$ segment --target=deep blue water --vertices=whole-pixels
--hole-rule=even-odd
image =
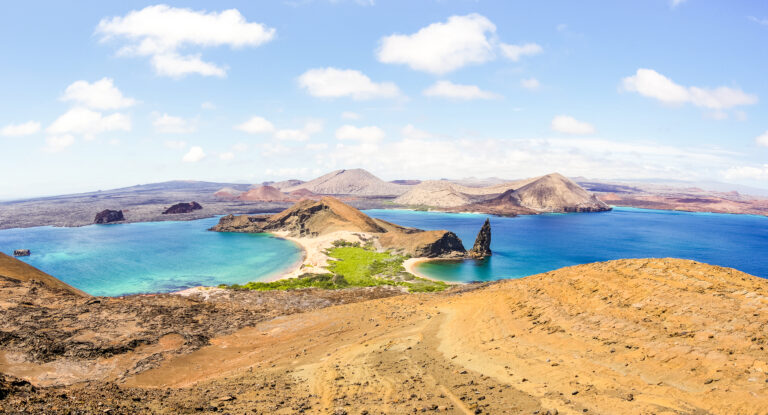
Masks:
[[[430,262],[419,265],[417,269],[424,274],[448,281],[479,281],[521,277],[578,264],[624,258],[657,257],[673,257],[691,259],[711,264],[730,267],[768,279],[768,217],[757,216],[663,211],[628,208],[616,208],[611,212],[576,214],[550,214],[509,218],[491,217],[493,256],[483,261]],[[446,229],[455,232],[462,240],[467,250],[471,247],[486,215],[407,211],[403,210],[368,210],[369,215],[402,225],[431,230]]]
[[[203,220],[100,225],[71,228],[42,227],[0,230],[0,251],[10,255],[14,249],[27,248],[32,250],[32,256],[19,258],[75,287],[94,295],[114,296],[127,294],[169,292],[194,286],[242,283],[267,278],[292,267],[301,257],[301,249],[292,242],[263,234],[219,233],[206,230],[218,222],[218,217]]]

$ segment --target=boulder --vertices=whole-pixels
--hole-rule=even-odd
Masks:
[[[165,210],[162,214],[176,214],[189,213],[193,211],[202,209],[201,205],[194,201],[187,203],[178,203],[172,206]]]
[[[473,248],[468,252],[468,256],[472,258],[477,258],[477,259],[486,257],[492,254],[490,247],[491,241],[491,228],[490,224],[489,219],[486,219],[477,236]]]
[[[115,222],[120,221],[124,221],[125,219],[122,210],[114,210],[106,209],[96,214],[95,218],[94,223],[99,224],[103,224]]]

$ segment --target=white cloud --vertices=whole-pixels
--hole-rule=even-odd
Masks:
[[[154,119],[152,123],[156,132],[161,133],[165,133],[182,134],[195,132],[197,128],[194,120],[188,120],[181,117],[172,116],[166,113],[161,114],[157,113],[153,114]]]
[[[44,148],[43,147],[44,151],[54,153],[59,152],[72,145],[75,141],[73,136],[69,134],[64,134],[66,135],[50,136],[46,138],[46,144]]]
[[[206,76],[224,77],[226,74],[226,68],[221,67],[211,63],[202,61],[200,54],[183,56],[175,54],[155,55],[151,61],[154,68],[157,74],[174,78],[180,78],[190,73],[194,73]]]
[[[520,82],[522,87],[531,90],[535,90],[539,88],[540,86],[540,82],[535,78],[529,78],[525,79],[522,79]]]
[[[405,64],[416,70],[439,74],[443,74],[460,68],[469,64],[483,63],[494,58],[494,45],[491,37],[495,34],[496,28],[494,24],[484,16],[477,14],[470,14],[465,16],[452,16],[445,22],[431,24],[410,35],[395,34],[381,38],[377,55],[378,60],[384,63]]]
[[[380,128],[375,126],[357,127],[350,125],[344,125],[336,130],[335,136],[339,140],[352,140],[361,142],[372,143],[382,140],[386,135],[384,131]]]
[[[431,138],[434,136],[432,134],[426,131],[418,129],[411,124],[407,124],[401,131],[402,136],[407,139],[421,140]]]
[[[768,131],[766,131],[755,139],[756,145],[761,146],[768,147]]]
[[[379,98],[394,98],[400,96],[399,88],[392,82],[375,83],[367,76],[356,70],[346,70],[328,67],[308,70],[298,78],[298,84],[313,96],[327,98],[350,97],[356,100],[361,100]]]
[[[346,111],[342,112],[341,117],[342,119],[353,120],[357,120],[361,118],[361,116],[357,113],[349,111]]]
[[[747,17],[752,21],[757,23],[761,25],[768,25],[768,18],[763,19],[759,19],[759,18],[752,16]]]
[[[235,156],[233,152],[225,152],[219,154],[219,159],[222,160],[226,161],[234,159]]]
[[[126,114],[114,113],[105,117],[99,112],[94,111],[84,108],[77,107],[71,109],[56,119],[46,130],[47,133],[54,135],[77,134],[82,135],[87,139],[93,139],[96,135],[104,132],[117,131],[131,131],[131,125],[130,119]]]
[[[251,134],[257,134],[270,133],[275,131],[274,125],[269,121],[262,117],[254,116],[245,122],[241,124],[235,126],[234,129],[245,132]]]
[[[542,53],[543,49],[541,46],[535,43],[529,43],[521,45],[505,44],[503,43],[499,45],[503,55],[507,58],[515,62],[519,61],[520,58],[526,56],[531,56],[536,55]]]
[[[423,95],[431,97],[438,97],[462,100],[487,99],[494,99],[501,98],[501,96],[492,92],[482,90],[478,87],[474,85],[467,85],[455,84],[449,81],[437,81],[436,83],[423,91]]]
[[[723,178],[730,180],[754,180],[761,181],[768,180],[768,164],[756,167],[752,166],[741,166],[729,168],[723,172]]]
[[[555,131],[568,134],[582,135],[589,134],[593,134],[595,131],[594,127],[590,124],[586,122],[580,121],[570,116],[560,115],[554,118],[551,122],[551,128]]]
[[[308,121],[302,129],[281,129],[275,132],[274,137],[280,140],[291,141],[308,141],[312,135],[322,131],[323,127],[322,122],[316,121]]]
[[[29,122],[18,124],[9,124],[0,129],[0,135],[4,136],[13,137],[23,136],[35,134],[41,130],[41,123],[33,121],[27,121]]]
[[[751,105],[757,103],[759,98],[755,95],[748,94],[739,89],[721,86],[713,89],[692,86],[686,87],[678,84],[661,74],[651,69],[640,68],[635,75],[627,77],[622,80],[622,89],[627,91],[636,92],[644,96],[656,99],[667,104],[680,104],[689,103],[695,106],[715,110],[722,110],[745,105]]]
[[[197,162],[201,160],[206,157],[206,155],[203,150],[200,146],[194,146],[189,149],[189,151],[183,156],[182,160],[185,162]]]
[[[125,108],[136,104],[136,99],[124,97],[122,93],[114,84],[113,79],[105,77],[93,83],[90,83],[84,80],[79,80],[69,85],[60,99],[63,101],[73,101],[81,105],[91,108],[101,110],[109,110]]]
[[[240,142],[241,143],[236,143],[232,148],[234,151],[239,152],[243,152],[247,151],[249,147],[248,144]]]
[[[181,150],[187,147],[187,142],[180,140],[169,140],[164,142],[165,147],[172,149]]]
[[[216,105],[211,102],[207,101],[201,104],[201,108],[207,110],[212,110],[216,109]]]
[[[275,30],[260,23],[248,22],[236,8],[217,12],[196,11],[184,8],[176,8],[165,5],[155,5],[132,11],[125,15],[101,19],[95,31],[102,36],[100,41],[121,40],[126,43],[117,53],[123,56],[151,56],[153,66],[159,75],[178,77],[194,73],[206,76],[225,76],[226,70],[218,65],[203,61],[200,54],[181,55],[179,51],[194,48],[228,46],[232,48],[255,47],[272,40],[275,36]]]

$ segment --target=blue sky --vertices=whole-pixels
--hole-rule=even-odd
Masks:
[[[768,2],[678,1],[355,1],[292,1],[142,2],[4,2],[0,9],[0,175],[0,198],[85,191],[175,179],[248,182],[313,177],[333,169],[363,167],[385,179],[487,176],[518,178],[558,171],[566,175],[608,179],[662,178],[723,181],[768,188],[768,82],[764,81],[768,56]]]

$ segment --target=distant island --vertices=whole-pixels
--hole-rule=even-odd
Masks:
[[[92,224],[96,214],[105,210],[122,211],[124,223],[152,221],[200,219],[217,215],[275,213],[290,207],[293,203],[304,200],[318,200],[324,196],[332,196],[359,209],[382,208],[402,208],[456,212],[474,212],[507,216],[565,212],[600,212],[615,206],[623,206],[654,209],[768,215],[768,194],[750,195],[734,191],[716,191],[679,183],[656,184],[598,181],[581,178],[568,178],[557,173],[517,180],[487,179],[428,180],[406,179],[387,182],[362,169],[345,169],[331,172],[309,181],[293,179],[255,184],[178,181],[141,185],[105,191],[0,202],[0,229],[36,226],[80,226]],[[174,215],[163,214],[169,206],[188,202],[192,200],[199,204],[200,209],[179,208]]]

